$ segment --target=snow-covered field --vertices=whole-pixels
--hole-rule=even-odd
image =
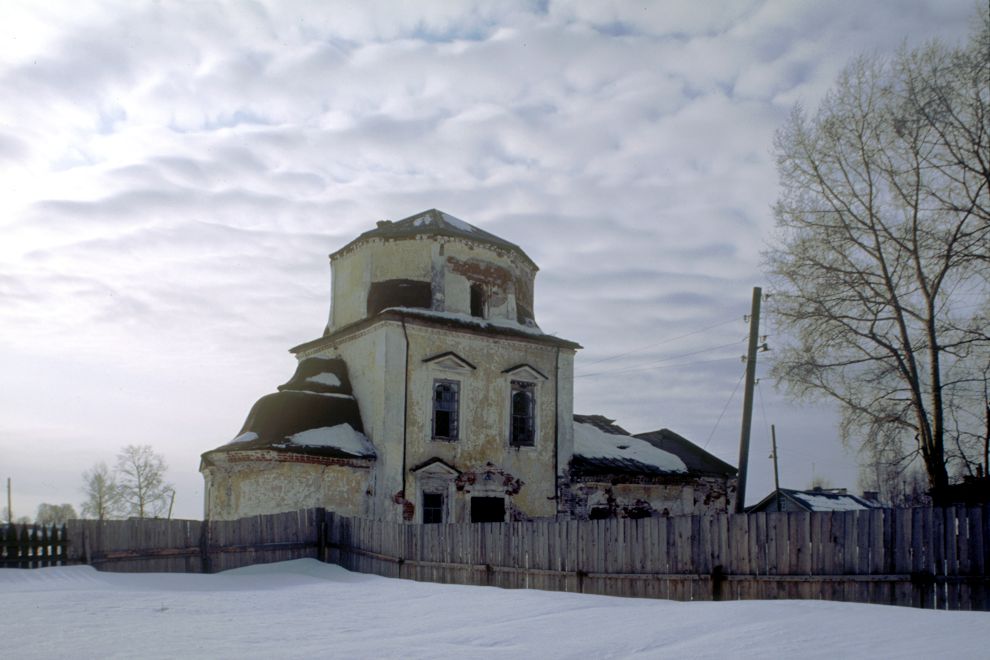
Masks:
[[[289,657],[382,658],[626,658],[986,658],[990,657],[990,614],[937,611],[813,601],[679,602],[418,583],[357,574],[310,559],[237,569],[214,575],[101,573],[85,566],[24,570],[0,569],[0,656],[7,658],[285,658]]]

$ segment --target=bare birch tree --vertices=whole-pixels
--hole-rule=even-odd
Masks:
[[[979,419],[968,418],[964,411],[986,386],[985,367],[990,356],[990,121],[990,19],[982,17],[966,47],[951,49],[936,43],[917,50],[905,50],[891,61],[862,56],[849,64],[813,116],[797,107],[775,138],[775,151],[782,190],[775,209],[778,230],[766,259],[774,290],[768,307],[781,337],[773,371],[778,380],[798,396],[824,396],[839,401],[843,413],[842,434],[846,442],[891,443],[892,436],[912,447],[899,461],[919,455],[935,497],[949,484],[949,474],[984,459],[974,439],[985,438]]]
[[[119,497],[128,514],[139,518],[159,517],[168,510],[174,488],[163,480],[167,467],[163,457],[155,453],[150,445],[127,445],[118,455],[116,470]]]
[[[118,517],[122,512],[116,477],[104,462],[100,462],[83,473],[83,492],[85,496],[81,511],[84,517],[102,520]]]

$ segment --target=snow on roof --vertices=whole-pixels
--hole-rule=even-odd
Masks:
[[[250,442],[258,439],[258,434],[253,432],[245,432],[226,443],[228,445],[238,444],[239,443]]]
[[[533,335],[543,336],[545,334],[534,321],[524,325],[510,319],[498,318],[483,319],[469,314],[410,307],[390,307],[381,311],[397,311],[421,316],[453,320],[462,323],[477,326],[481,328],[494,327],[508,329]]]
[[[791,495],[807,505],[813,511],[843,511],[862,510],[872,508],[857,497],[848,494],[824,493],[811,493],[804,491],[790,491]]]
[[[462,231],[468,232],[472,232],[476,231],[476,227],[460,219],[439,210],[439,214],[446,223]]]
[[[330,372],[323,372],[307,377],[306,382],[316,383],[326,385],[333,387],[340,386],[341,382],[338,376]]]
[[[320,427],[300,432],[287,437],[284,447],[291,445],[306,447],[330,447],[357,456],[376,456],[373,446],[364,434],[352,428],[349,424],[344,423],[331,427]]]
[[[630,461],[653,467],[665,472],[682,473],[688,471],[685,463],[674,454],[657,448],[645,441],[631,436],[608,433],[591,424],[574,422],[574,453],[587,459],[596,460],[603,459],[607,460]]]

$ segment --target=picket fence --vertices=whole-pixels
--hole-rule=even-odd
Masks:
[[[36,568],[66,564],[67,533],[65,525],[2,524],[0,528],[0,568]]]
[[[990,584],[986,570],[990,562],[990,508],[957,508],[939,509],[883,509],[843,512],[766,513],[584,521],[545,521],[493,524],[409,525],[329,516],[330,560],[356,572],[436,582],[581,592],[607,595],[692,600],[769,599],[819,599],[959,610],[990,610]]]
[[[213,572],[245,565],[308,557],[337,563],[353,571],[424,581],[686,600],[775,599],[819,599],[945,609],[990,611],[990,506],[803,513],[766,513],[584,521],[541,521],[506,523],[414,525],[343,517],[318,508],[228,521],[70,521],[68,559],[113,571]]]
[[[70,541],[67,555],[69,562],[93,565],[100,570],[118,572],[216,572],[248,565],[325,556],[326,517],[330,515],[322,509],[305,509],[299,511],[243,518],[232,521],[216,521],[140,519],[97,521],[93,520],[73,520],[66,523]]]

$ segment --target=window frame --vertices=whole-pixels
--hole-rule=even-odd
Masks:
[[[459,411],[461,383],[457,380],[442,378],[434,378],[431,393],[431,439],[435,441],[452,442],[458,441],[460,437]],[[443,402],[436,397],[440,387],[450,387],[453,393],[452,403],[449,404],[450,408],[444,408],[439,405]],[[437,412],[448,412],[448,435],[437,435]]]
[[[532,448],[536,447],[537,429],[537,383],[531,381],[518,379],[510,379],[509,414],[508,436],[509,446],[516,448]],[[516,396],[525,393],[528,397],[528,411],[523,415],[517,414],[516,407]],[[520,441],[516,439],[517,419],[523,419],[528,431],[529,439]]]
[[[446,522],[445,518],[446,506],[446,494],[441,492],[429,491],[422,491],[420,500],[421,510],[421,524],[442,524]],[[439,498],[439,506],[433,507],[428,507],[426,501],[427,497],[434,497]],[[436,520],[427,520],[427,511],[435,512],[438,517]]]

